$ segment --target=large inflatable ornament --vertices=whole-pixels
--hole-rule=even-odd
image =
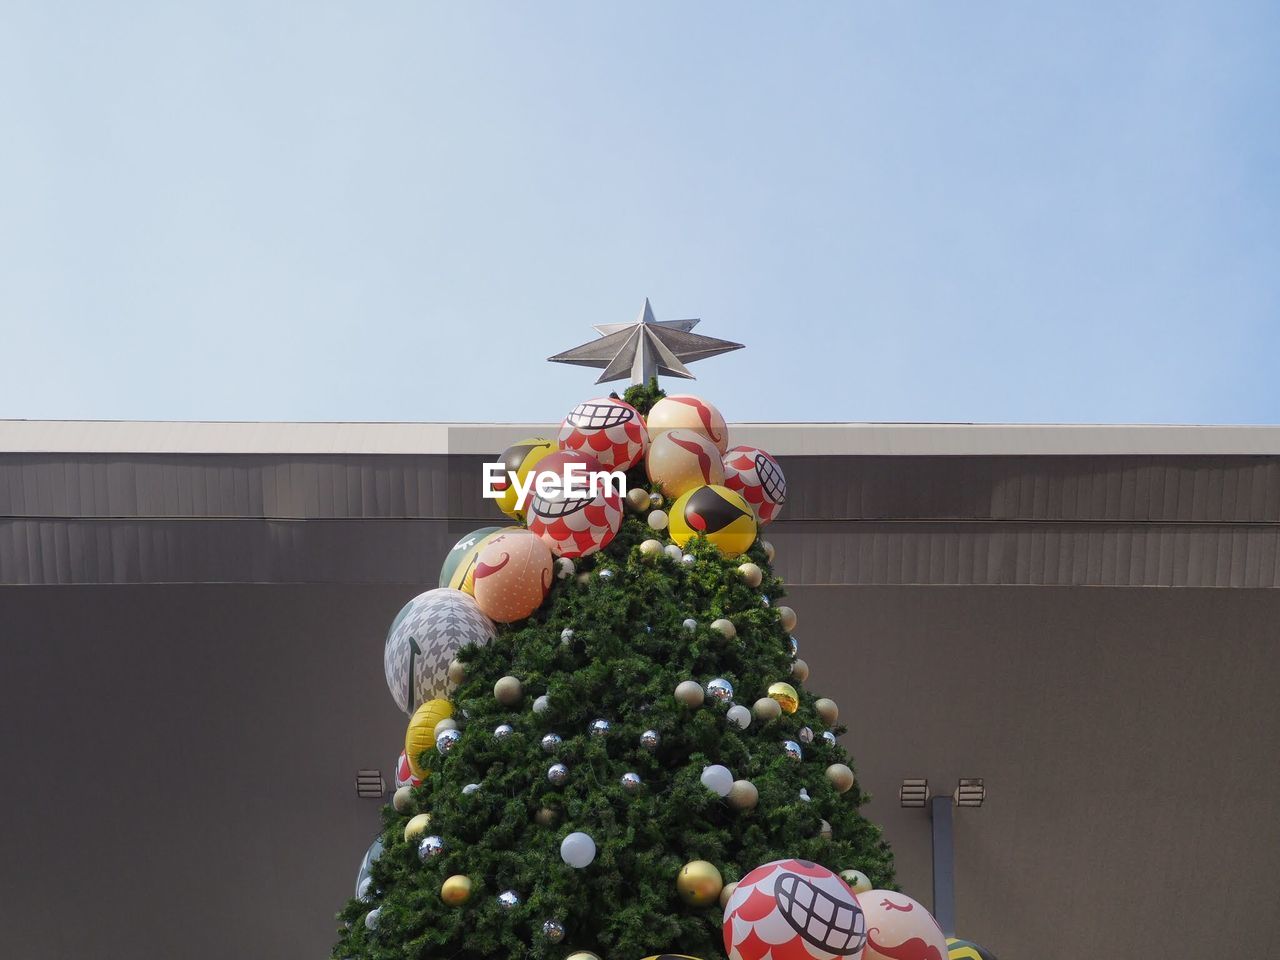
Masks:
[[[508,623],[528,617],[542,604],[554,579],[554,559],[548,546],[537,536],[526,530],[509,530],[491,538],[480,555],[475,574],[475,598],[481,612],[499,623]]]
[[[725,907],[723,918],[724,945],[730,960],[830,960],[860,957],[867,939],[866,926],[858,898],[836,874],[821,865],[805,860],[788,859],[770,862],[751,871],[736,886]]]
[[[517,506],[518,493],[516,483],[512,482],[512,476],[521,484],[543,458],[556,451],[557,446],[554,441],[540,436],[521,440],[504,450],[499,459],[503,467],[502,477],[494,482],[495,491],[501,492],[496,501],[501,512],[513,519],[524,520],[524,510]]]
[[[862,960],[947,960],[948,948],[945,936],[932,915],[916,901],[904,894],[882,890],[872,890],[858,896],[866,917],[867,945]]]
[[[786,500],[787,487],[784,474],[776,459],[766,452],[757,448],[748,446],[736,446],[723,456],[723,463],[725,476],[724,485],[742,495],[752,508],[761,526],[768,524],[777,516]]]
[[[546,457],[535,472],[535,487],[530,489],[527,511],[528,529],[541,538],[557,557],[575,558],[590,555],[607,546],[618,532],[623,518],[621,493],[601,477],[593,492],[591,481],[592,475],[606,473],[598,461],[588,455],[566,450]],[[561,488],[552,496],[543,496],[537,491],[536,486],[544,472],[554,476],[557,484],[565,478],[565,467],[571,463],[582,464],[582,472],[572,479],[579,482],[578,488]]]
[[[356,883],[356,898],[364,898],[369,890],[367,890],[372,864],[383,854],[383,844],[380,835],[369,846],[362,859],[358,872]]]
[[[434,750],[436,725],[442,720],[453,716],[453,706],[449,701],[442,699],[433,699],[422,704],[414,713],[406,729],[404,753],[413,776],[421,779],[426,777],[429,771],[419,763],[419,759],[423,753]]]
[[[410,767],[406,753],[402,750],[398,758],[394,778],[395,787],[397,790],[405,786],[416,787],[421,785],[423,779],[414,775]]]
[[[947,943],[949,960],[998,960],[993,953],[975,943],[957,938],[947,938]]]
[[[611,397],[601,397],[578,404],[563,421],[558,437],[559,449],[581,452],[594,458],[607,470],[626,471],[641,460],[648,445],[649,437],[643,419],[636,409],[622,400]]]
[[[728,450],[728,431],[724,418],[715,407],[698,397],[690,395],[668,395],[654,404],[646,418],[650,439],[654,440],[662,433],[672,429],[689,429],[701,434],[714,443],[719,453],[723,455]]]
[[[662,433],[652,442],[646,460],[646,469],[649,480],[660,487],[663,494],[673,500],[695,487],[713,484],[724,484],[725,469],[720,455],[713,442],[698,432],[684,429],[674,429]]]
[[[755,515],[741,495],[723,486],[705,485],[685,493],[673,504],[669,513],[669,533],[674,542],[683,547],[695,536],[703,536],[727,557],[735,557],[748,549],[756,538],[757,528]]]
[[[410,715],[424,701],[447,696],[452,686],[448,676],[448,665],[465,644],[485,645],[496,634],[493,622],[483,614],[471,596],[453,588],[438,588],[426,592],[411,600],[396,618],[388,634],[384,649],[384,669],[389,689],[399,708]]]
[[[479,554],[489,539],[507,527],[488,526],[472,531],[460,539],[448,552],[442,565],[438,583],[439,587],[449,587],[474,595],[473,587],[475,567]]]

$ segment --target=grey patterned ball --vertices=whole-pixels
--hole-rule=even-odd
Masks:
[[[481,612],[472,596],[451,588],[436,588],[415,597],[398,614],[387,635],[384,650],[384,670],[388,686],[398,707],[410,716],[421,703],[431,699],[446,698],[452,687],[447,670],[459,650],[467,644],[485,645],[495,636],[495,625]]]

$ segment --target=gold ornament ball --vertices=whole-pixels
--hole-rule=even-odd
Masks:
[[[731,898],[738,885],[738,881],[734,881],[725,885],[722,889],[719,899],[719,903],[722,908],[726,907],[729,899]]]
[[[646,539],[640,545],[640,549],[641,553],[647,556],[660,555],[663,551],[663,545],[660,541],[653,539]]]
[[[798,682],[803,683],[807,681],[810,671],[807,662],[802,659],[797,659],[793,662],[792,669],[792,678]]]
[[[799,705],[797,690],[789,683],[780,681],[771,684],[767,690],[768,697],[776,701],[784,713],[791,714],[795,713]]]
[[[518,704],[523,696],[523,689],[521,681],[516,677],[507,675],[501,678],[494,684],[494,696],[501,705],[510,707]]]
[[[736,810],[750,810],[757,806],[759,796],[757,788],[749,780],[735,780],[727,797],[728,804]]]
[[[838,705],[832,700],[828,698],[819,698],[814,705],[815,709],[824,722],[829,726],[834,725],[838,719],[839,711]]]
[[[873,887],[869,878],[861,871],[854,869],[850,869],[841,871],[840,876],[855,894],[859,894],[870,891]]]
[[[405,842],[410,842],[425,835],[431,823],[431,816],[427,813],[421,813],[412,817],[405,825],[403,834]]]
[[[736,627],[730,620],[723,618],[718,618],[710,624],[710,628],[720,633],[726,639],[734,639],[736,636]]]
[[[406,785],[397,789],[393,795],[392,806],[398,812],[404,814],[409,812],[414,806],[412,798],[412,787]]]
[[[839,793],[844,794],[854,785],[854,775],[850,767],[842,763],[835,763],[828,766],[826,770],[826,776]]]
[[[705,698],[705,692],[701,685],[692,680],[687,680],[680,683],[675,690],[675,696],[678,702],[686,706],[693,707],[701,706]]]
[[[769,721],[777,719],[781,715],[782,709],[776,700],[768,697],[764,697],[756,701],[753,707],[753,712],[757,719],[764,721]]]
[[[540,826],[549,828],[553,827],[558,823],[559,817],[558,811],[552,808],[546,807],[541,807],[535,814],[535,822]]]
[[[747,585],[754,588],[760,586],[763,576],[763,572],[757,564],[751,562],[747,562],[742,564],[737,568],[739,573],[743,578]]]
[[[465,680],[466,674],[465,665],[460,661],[455,659],[448,665],[447,672],[448,678],[451,683],[455,685],[461,684]]]
[[[683,900],[691,906],[703,907],[716,903],[723,888],[723,881],[717,868],[706,860],[696,860],[686,863],[681,869],[677,879],[677,888]]]
[[[441,898],[448,906],[460,906],[469,900],[472,890],[472,883],[469,877],[465,875],[452,875],[443,882],[441,889]]]
[[[651,505],[648,491],[638,487],[628,490],[626,497],[628,507],[634,512],[640,513],[650,508]]]
[[[774,563],[775,555],[775,549],[771,543],[766,540],[761,540],[761,546],[765,553],[767,559],[770,564]]]
[[[776,607],[783,629],[789,634],[795,631],[797,623],[797,617],[795,611],[791,608],[787,606]]]

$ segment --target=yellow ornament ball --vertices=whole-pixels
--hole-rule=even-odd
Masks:
[[[676,882],[677,889],[683,900],[691,906],[702,907],[708,906],[716,902],[723,888],[723,882],[719,870],[710,862],[703,860],[697,860],[686,863],[681,869]]]
[[[841,871],[840,876],[855,894],[859,894],[870,891],[873,887],[869,878],[861,871],[854,869],[850,869]]]
[[[459,906],[467,902],[470,898],[472,890],[472,882],[467,875],[452,875],[443,882],[441,889],[441,900],[449,906]]]
[[[501,477],[494,485],[501,493],[495,501],[502,512],[510,518],[524,520],[524,510],[516,507],[518,493],[512,477],[522,485],[526,482],[527,476],[542,459],[558,449],[556,441],[540,437],[524,439],[507,448],[499,458],[502,468]]]
[[[426,777],[429,771],[419,763],[419,756],[426,751],[434,748],[435,741],[434,737],[436,725],[442,720],[453,716],[453,706],[448,700],[434,699],[425,702],[417,708],[408,725],[405,737],[405,755],[411,771],[415,777],[422,778]]]
[[[406,842],[411,842],[425,835],[431,824],[431,816],[427,813],[422,813],[414,816],[405,824],[403,836]]]
[[[683,494],[674,502],[669,515],[669,533],[674,542],[683,548],[694,536],[703,536],[727,557],[737,556],[747,550],[756,539],[757,521],[751,508],[739,494],[726,487],[717,485],[703,485]]]
[[[795,713],[799,705],[797,690],[789,683],[780,681],[770,685],[767,691],[768,697],[776,701],[783,712],[790,714]]]

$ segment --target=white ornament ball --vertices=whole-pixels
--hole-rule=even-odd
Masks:
[[[696,562],[696,558],[693,555],[685,553],[680,558],[682,564],[688,566],[692,565]]]
[[[572,559],[565,557],[559,557],[555,563],[555,572],[557,579],[563,580],[573,576],[576,571],[576,566]]]
[[[647,522],[652,529],[660,531],[667,529],[669,522],[668,514],[664,510],[655,509],[648,513]]]
[[[677,545],[673,544],[669,544],[664,547],[664,552],[667,557],[674,561],[679,562],[683,556],[683,550]]]
[[[446,730],[454,730],[458,729],[457,721],[451,717],[446,717],[437,722],[433,730],[433,737],[437,737]]]
[[[734,784],[734,779],[730,770],[723,765],[715,764],[704,767],[700,777],[701,783],[718,796],[723,798],[728,796]]]
[[[573,640],[576,632],[571,628],[565,628],[561,631],[560,640],[563,645],[569,645]]]
[[[743,705],[735,704],[729,708],[726,715],[727,719],[735,726],[740,729],[747,729],[750,725],[752,718],[751,711]]]
[[[680,683],[675,690],[675,696],[678,702],[688,707],[698,707],[703,704],[705,697],[705,692],[700,684],[692,680],[687,680]]]
[[[639,548],[642,554],[648,556],[657,556],[663,552],[663,546],[660,541],[653,539],[646,539],[641,543]]]
[[[753,709],[755,717],[765,722],[777,719],[781,714],[781,706],[777,701],[769,697],[764,697],[755,702]]]
[[[719,633],[726,639],[732,640],[737,636],[736,627],[730,620],[723,618],[718,618],[711,623],[711,629]]]
[[[596,854],[596,844],[591,836],[583,832],[575,832],[567,835],[562,842],[560,849],[561,856],[565,863],[576,869],[580,869],[589,865],[594,861]]]
[[[547,695],[543,694],[536,698],[533,704],[533,711],[537,714],[545,713],[549,707],[549,701]]]
[[[511,707],[519,703],[523,696],[523,689],[521,681],[516,677],[507,675],[501,678],[494,684],[494,696],[501,705]]]
[[[742,564],[737,568],[739,573],[743,578],[747,585],[753,588],[759,587],[762,581],[763,573],[761,569],[757,564],[751,562],[747,562]]]
[[[696,620],[692,618],[686,618],[683,622],[684,629],[691,632],[696,631],[698,625]]]
[[[480,789],[480,785],[477,783],[469,783],[464,786],[461,791],[463,795],[472,795]]]

